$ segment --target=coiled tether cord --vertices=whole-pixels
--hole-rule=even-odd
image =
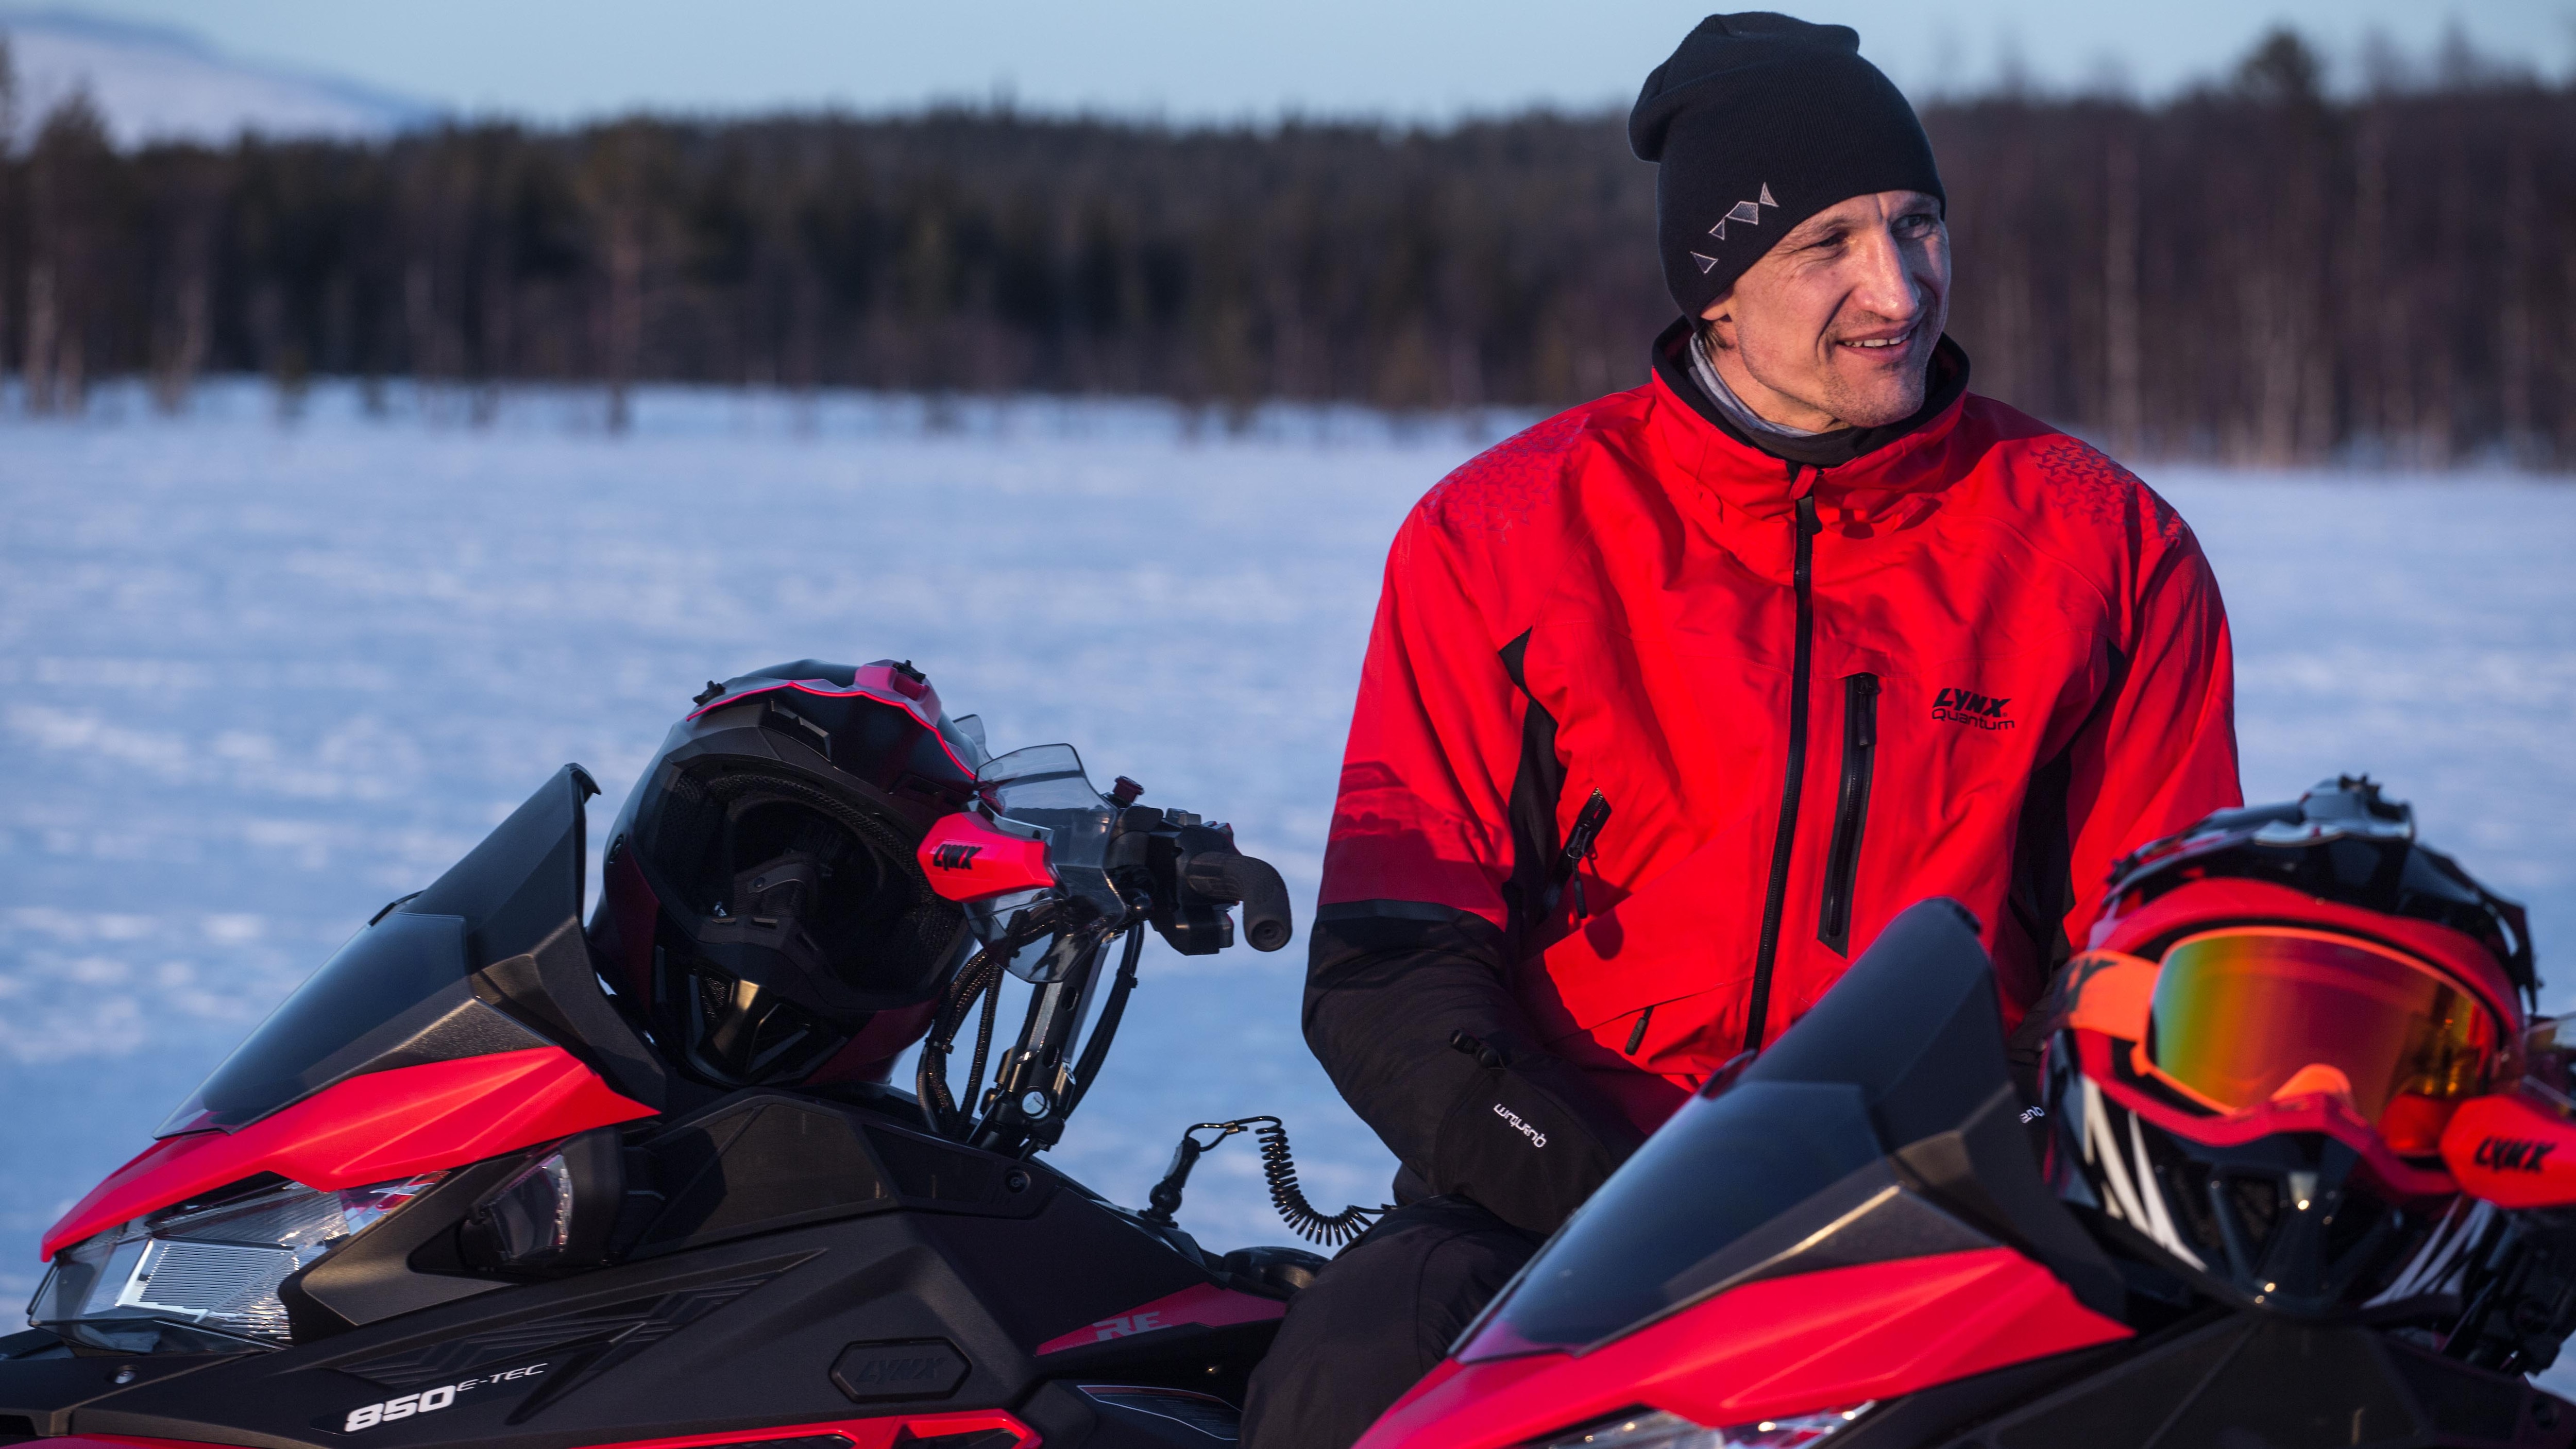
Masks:
[[[1262,1168],[1274,1207],[1292,1232],[1330,1248],[1355,1239],[1393,1205],[1371,1208],[1352,1205],[1333,1215],[1324,1215],[1307,1200],[1299,1183],[1284,1126],[1278,1117],[1264,1115],[1229,1121],[1196,1124],[1185,1131],[1168,1173],[1151,1191],[1144,1219],[1162,1226],[1173,1226],[1188,1176],[1202,1154],[1230,1137],[1249,1130],[1259,1144]],[[1216,1135],[1201,1143],[1197,1134],[1213,1131]]]

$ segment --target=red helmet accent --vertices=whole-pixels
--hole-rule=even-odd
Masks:
[[[955,732],[927,678],[906,662],[882,661],[846,669],[852,679],[845,685],[827,676],[844,668],[801,661],[799,665],[775,666],[771,672],[810,669],[825,677],[737,679],[715,698],[693,710],[683,722],[693,722],[712,711],[727,708],[753,696],[783,690],[828,698],[863,698],[904,710],[931,733],[938,746],[965,777],[972,780],[977,766],[951,737]]]

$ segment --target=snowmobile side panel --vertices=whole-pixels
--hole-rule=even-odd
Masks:
[[[2124,1338],[2131,1330],[2088,1309],[2047,1269],[2007,1248],[1986,1249],[1833,1269],[1744,1284],[1584,1355],[1495,1360],[1465,1367],[1386,1415],[1360,1442],[1360,1449],[1500,1449],[1645,1404],[1713,1427],[1844,1408],[1996,1368]]]
[[[2237,1314],[2192,1328],[1996,1413],[1988,1412],[1961,1437],[1873,1437],[1872,1414],[1851,1431],[1855,1447],[1945,1442],[1963,1449],[2046,1449],[2073,1443],[2092,1449],[2185,1449],[2230,1442],[2288,1445],[2365,1444],[2395,1449],[2556,1449],[2576,1441],[2576,1408],[2515,1376],[2476,1368],[2357,1326],[2307,1323],[2272,1315]]]
[[[23,1420],[29,1433],[38,1436],[61,1436],[71,1433],[73,1412],[84,1404],[138,1386],[192,1373],[227,1361],[224,1357],[201,1355],[155,1355],[128,1359],[66,1357],[0,1363],[0,1424],[12,1419]],[[116,1375],[130,1367],[134,1378],[124,1386],[116,1383]]]
[[[233,1133],[199,1132],[159,1140],[92,1190],[44,1235],[41,1251],[48,1261],[61,1248],[107,1228],[250,1176],[272,1172],[318,1190],[355,1187],[452,1167],[600,1126],[651,1116],[652,1108],[620,1096],[564,1049],[548,1046],[433,1062],[353,1077]]]
[[[1285,1302],[1201,1283],[1101,1320],[1043,1343],[1035,1351],[1040,1356],[1183,1325],[1199,1325],[1213,1328],[1284,1318]]]
[[[881,1209],[727,1239],[538,1283],[414,1272],[482,1290],[280,1350],[211,1360],[165,1392],[158,1377],[117,1389],[109,1380],[120,1365],[183,1364],[175,1356],[0,1362],[0,1411],[37,1393],[44,1372],[88,1375],[77,1395],[56,1387],[49,1422],[66,1430],[293,1449],[565,1449],[679,1435],[725,1435],[724,1443],[772,1437],[767,1426],[839,1422],[861,1413],[1017,1412],[1047,1380],[1079,1373],[1086,1382],[1236,1395],[1276,1328],[1277,1301],[1259,1300],[1268,1318],[1222,1326],[1183,1322],[1037,1358],[1035,1346],[1162,1299],[1215,1296],[1221,1285],[1170,1241],[1039,1169],[1025,1169],[1024,1207],[896,1196]],[[1148,1446],[1200,1431],[1135,1408],[1068,1402],[1064,1413],[1098,1421],[1096,1444]],[[860,1371],[875,1402],[857,1406],[834,1370],[892,1346],[940,1344],[943,1372]],[[1052,1446],[1084,1443],[1038,1424]]]
[[[1042,1211],[1061,1180],[1008,1159],[900,1127],[876,1114],[789,1093],[748,1088],[659,1128],[639,1149],[664,1204],[643,1228],[628,1256],[639,1260],[809,1223],[908,1207],[1025,1218]]]
[[[1233,1403],[1204,1393],[1165,1387],[1084,1380],[1079,1382],[1052,1382],[1041,1387],[1019,1410],[1048,1445],[1095,1446],[1099,1449],[1211,1449],[1215,1445],[1237,1441],[1241,1416]]]

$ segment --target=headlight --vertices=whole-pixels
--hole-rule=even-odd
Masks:
[[[1867,1402],[1849,1408],[1714,1429],[1663,1411],[1640,1412],[1597,1423],[1529,1445],[1525,1449],[1795,1449],[1820,1443],[1858,1418],[1873,1405]]]
[[[258,1190],[214,1204],[181,1204],[101,1233],[61,1251],[29,1307],[29,1321],[82,1345],[126,1352],[217,1351],[284,1346],[292,1341],[287,1314],[277,1291],[286,1278],[339,1247],[439,1180],[437,1173],[355,1189],[322,1192],[290,1183]]]

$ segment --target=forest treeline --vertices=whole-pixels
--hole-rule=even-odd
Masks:
[[[1647,341],[1672,315],[1653,254],[1654,171],[1627,154],[1620,115],[1522,114],[1427,130],[1326,122],[1200,129],[958,108],[890,118],[629,119],[565,130],[476,123],[373,142],[260,140],[119,150],[77,97],[22,124],[0,167],[0,363],[30,410],[73,410],[96,378],[140,374],[173,407],[206,372],[403,377],[473,389],[524,380],[600,382],[615,400],[646,379],[941,391],[1153,394],[1230,407],[1265,399],[1348,400],[1399,409],[1568,403],[1643,380]],[[1973,355],[1978,389],[2137,453],[2282,463],[2337,458],[2429,463],[2502,456],[2538,467],[2576,464],[2576,91],[2490,75],[2329,96],[2307,49],[2280,34],[2225,81],[2158,104],[1998,93],[1928,106],[1959,263],[1951,330]]]

